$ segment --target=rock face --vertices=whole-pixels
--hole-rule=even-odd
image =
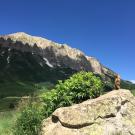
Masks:
[[[91,65],[92,69],[94,69],[93,72],[100,74],[102,74],[104,72],[103,69],[104,71],[103,67],[98,60],[93,57],[87,56],[86,57],[87,59]]]
[[[70,107],[65,107],[57,109],[52,115],[52,116],[45,120],[43,122],[41,133],[41,135],[135,135],[135,98],[131,93],[130,91],[122,89],[118,90],[115,90],[102,96],[98,98],[86,101],[80,104],[77,104]]]
[[[37,55],[41,57],[45,61],[39,63],[42,67],[45,63],[51,68],[55,67],[54,68],[58,66],[70,68],[77,71],[83,70],[87,71],[91,71],[99,74],[104,73],[104,71],[108,70],[107,68],[103,68],[102,64],[96,59],[92,57],[85,56],[85,54],[79,50],[77,49],[72,48],[65,44],[59,44],[49,40],[39,37],[31,36],[27,34],[22,32],[18,32],[18,33],[1,36],[0,37],[0,47],[3,48],[7,48],[8,50],[9,51],[5,53],[9,53],[13,51],[11,50],[21,51],[22,53],[26,53],[28,52],[32,54],[30,55]],[[10,64],[10,59],[11,55],[7,56],[7,64]],[[1,53],[2,57],[5,52],[3,51],[2,51]]]

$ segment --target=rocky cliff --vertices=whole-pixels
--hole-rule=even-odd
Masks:
[[[135,135],[135,97],[127,90],[121,89],[119,90],[115,90],[100,97],[95,99],[89,100],[79,104],[74,105],[70,107],[65,107],[57,109],[52,115],[51,117],[43,121],[41,135]]]
[[[11,53],[13,50],[20,51],[22,52],[20,53],[32,53],[30,54],[34,57],[36,55],[41,57],[43,59],[38,61],[40,62],[38,63],[40,66],[44,66],[46,63],[50,68],[61,67],[65,67],[70,68],[77,71],[83,70],[87,71],[91,71],[100,74],[105,74],[110,70],[106,68],[95,58],[86,56],[84,53],[79,50],[72,48],[65,44],[59,44],[49,40],[39,37],[31,36],[25,33],[21,32],[18,33],[1,36],[0,37],[0,47],[1,51],[0,53],[1,57],[6,53],[8,53],[9,54],[6,59],[7,60],[7,64],[10,64],[11,57],[12,57]],[[7,48],[7,50],[5,51],[1,49],[3,48]],[[112,74],[115,74],[113,71]]]

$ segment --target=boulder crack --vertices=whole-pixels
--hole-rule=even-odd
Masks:
[[[62,122],[57,116],[53,115],[52,116],[52,122],[56,123],[59,122],[60,122],[62,126],[67,128],[74,129],[78,129],[89,126],[95,124],[95,122],[88,123],[84,123],[75,125],[73,125],[66,123]]]
[[[94,120],[100,119],[98,118],[105,119],[116,117],[116,115],[112,113],[104,116],[99,116]]]

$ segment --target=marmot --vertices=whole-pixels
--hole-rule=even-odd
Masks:
[[[120,89],[120,81],[121,83],[120,75],[116,75],[115,80],[115,88],[116,90]]]

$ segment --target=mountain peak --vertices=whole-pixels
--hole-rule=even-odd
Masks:
[[[15,32],[17,33],[10,34],[8,35],[19,36],[28,36],[30,35],[24,32]]]
[[[8,35],[0,36],[1,37],[5,39],[11,38],[10,39],[15,42],[18,41],[22,42],[23,44],[27,44],[26,43],[30,45],[30,46],[34,46],[32,45],[37,44],[37,46],[43,48],[49,45],[52,41],[41,37],[33,36],[30,35],[24,32],[19,32],[11,34]]]
[[[19,39],[21,37],[30,37],[28,38],[32,37],[34,37],[24,32],[17,32],[15,33],[9,34],[2,36],[5,37],[10,37],[18,39],[17,38]]]

